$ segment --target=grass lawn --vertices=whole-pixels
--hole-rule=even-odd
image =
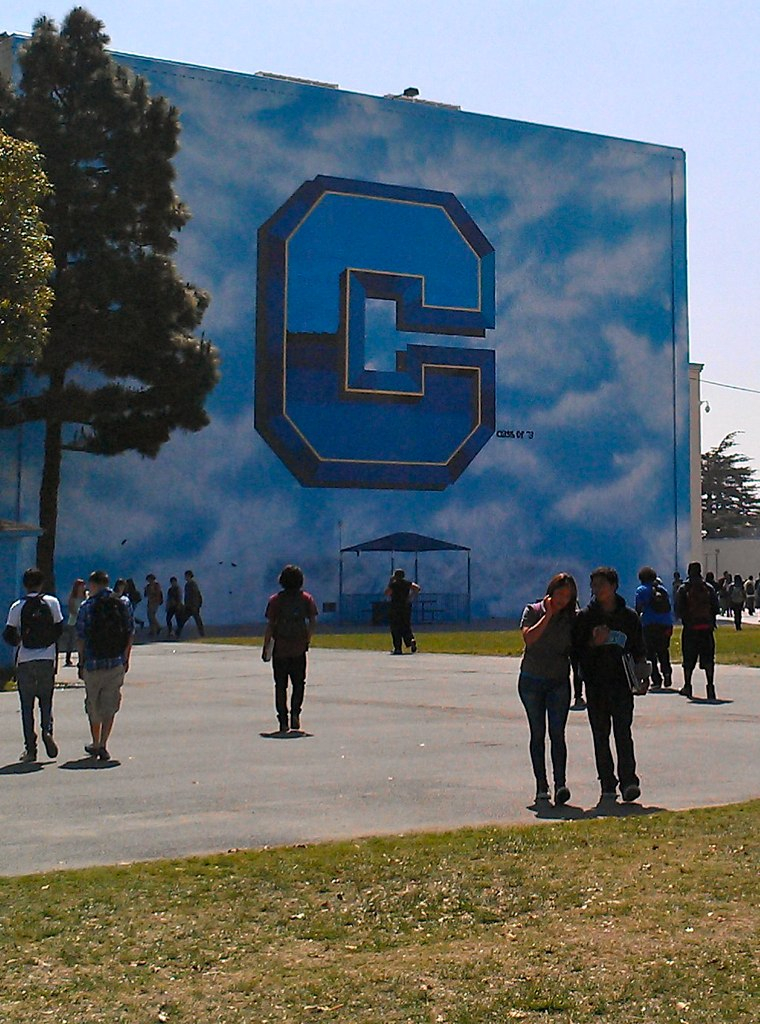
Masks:
[[[0,879],[0,1019],[5,1024],[102,1024],[322,1022],[361,1024],[483,1024],[517,1020],[532,1024],[749,1024],[758,1020],[760,977],[757,970],[760,801],[726,808],[347,842]]]
[[[419,628],[416,633],[421,652],[482,655],[520,656],[523,646],[519,630],[485,631],[427,631]],[[732,627],[721,625],[716,632],[717,663],[760,667],[760,628],[747,628],[739,632]],[[350,649],[388,651],[390,646],[389,635],[384,631],[367,633],[316,633],[312,644],[315,648]],[[261,636],[207,638],[206,642],[261,645]],[[681,664],[681,628],[676,626],[671,644],[671,656],[675,664]]]

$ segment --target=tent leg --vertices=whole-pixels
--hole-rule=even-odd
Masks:
[[[339,589],[338,612],[338,621],[342,626],[343,620],[343,555],[341,551],[339,558]]]
[[[471,556],[469,550],[467,553],[467,612],[466,610],[467,618],[467,623],[471,622]]]

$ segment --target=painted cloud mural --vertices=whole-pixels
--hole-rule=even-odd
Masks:
[[[221,350],[223,376],[209,403],[211,426],[196,435],[175,435],[154,462],[129,455],[110,460],[71,454],[64,460],[58,557],[59,589],[97,565],[140,580],[149,570],[165,581],[192,566],[204,590],[210,622],[256,621],[285,561],[299,562],[319,602],[338,600],[338,548],[399,531],[412,531],[468,546],[472,553],[472,612],[478,618],[515,615],[559,568],[575,572],[585,595],[588,571],[599,562],[615,564],[629,593],[640,563],[653,562],[665,579],[687,559],[689,506],[684,155],[679,150],[298,84],[117,55],[179,108],[182,128],[177,188],[194,217],[179,239],[180,270],[213,295],[203,328]],[[411,463],[421,464],[446,430],[465,432],[471,407],[485,424],[489,400],[496,416],[483,442],[453,481],[429,489],[416,468],[392,477],[397,484],[372,486],[372,474],[305,486],[254,424],[256,325],[279,302],[290,302],[312,373],[301,377],[285,358],[282,371],[302,434],[314,420],[364,424],[362,457],[368,464],[395,422],[413,436]],[[355,219],[338,204],[321,207],[319,230],[283,241],[287,284],[257,288],[259,230],[303,185],[319,178],[381,186],[379,200],[420,203],[424,213],[392,222],[358,205]],[[413,415],[417,394],[398,383],[416,357],[450,348],[454,367],[439,393],[436,416]],[[453,196],[489,245],[471,251],[430,213],[431,196]],[[419,557],[420,581],[427,592],[462,590],[462,562],[432,554]],[[363,557],[346,563],[348,591],[382,591],[389,559]],[[35,518],[36,464],[34,431],[26,431],[23,518]],[[344,314],[338,291],[343,270],[366,288],[366,325],[354,306]],[[309,279],[335,279],[335,297],[310,327]],[[457,333],[460,311],[446,328],[447,293],[456,309],[480,309],[482,326]],[[453,424],[454,383],[478,371],[481,396],[464,395]],[[366,334],[363,366],[353,366],[355,318]],[[461,285],[479,259],[486,268],[475,291]],[[417,314],[411,330],[387,312]],[[487,309],[488,259],[492,260],[493,308]],[[487,395],[488,359],[495,368],[495,382]],[[413,556],[397,557],[396,564],[412,568]],[[322,384],[330,366],[339,383]],[[434,372],[422,373],[433,396]]]

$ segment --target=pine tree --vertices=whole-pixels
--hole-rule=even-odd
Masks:
[[[55,299],[49,317],[49,342],[34,369],[40,383],[34,394],[6,404],[0,413],[0,427],[31,421],[44,421],[45,437],[39,518],[43,533],[38,542],[37,561],[52,581],[62,455],[65,449],[112,456],[130,450],[154,458],[175,428],[197,432],[209,423],[203,403],[218,379],[218,358],[213,346],[194,337],[210,298],[205,292],[179,278],[172,259],[178,233],[190,216],[175,194],[172,160],[178,149],[178,112],[161,97],[150,98],[145,80],[117,65],[105,50],[109,42],[101,22],[81,8],[73,9],[58,30],[51,20],[40,17],[19,57],[21,76],[16,94],[7,85],[0,94],[0,126],[39,145],[53,192],[41,208],[52,241],[55,268],[50,280]],[[64,427],[71,423],[79,429],[64,443]]]
[[[726,436],[718,445],[703,455],[701,459],[702,475],[702,518],[703,530],[707,537],[737,537],[760,524],[760,506],[759,485],[749,459],[735,449],[737,443],[735,439],[741,431],[734,431]]]

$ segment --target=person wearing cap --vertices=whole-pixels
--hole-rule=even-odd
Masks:
[[[602,566],[592,571],[590,579],[593,597],[589,605],[577,615],[573,636],[573,646],[580,663],[586,690],[587,711],[591,728],[602,800],[615,800],[618,784],[624,801],[629,802],[637,800],[641,792],[637,774],[632,731],[634,700],[622,658],[629,653],[637,664],[646,661],[642,629],[638,615],[618,593],[619,577],[614,567]],[[610,730],[614,735],[617,758],[617,777],[610,746]]]
[[[705,673],[707,682],[706,693],[708,700],[716,700],[714,681],[715,663],[715,645],[714,632],[720,607],[719,599],[715,589],[702,577],[701,562],[691,562],[688,567],[688,578],[678,591],[676,599],[676,613],[683,623],[682,640],[682,661],[684,677],[684,685],[678,693],[692,699],[692,676],[698,662]]]
[[[385,591],[385,596],[390,599],[389,610],[389,622],[393,645],[392,654],[400,656],[403,652],[403,644],[410,648],[412,654],[417,652],[417,645],[411,624],[411,603],[421,589],[417,583],[406,579],[404,569],[397,569],[391,577]]]
[[[108,572],[97,569],[89,574],[88,585],[89,597],[81,605],[77,619],[77,643],[79,655],[79,676],[85,685],[85,711],[89,724],[92,741],[83,747],[89,756],[107,762],[111,760],[107,745],[112,732],[115,717],[121,706],[122,690],[125,676],[129,669],[134,636],[134,618],[129,597],[116,595],[110,588]]]

